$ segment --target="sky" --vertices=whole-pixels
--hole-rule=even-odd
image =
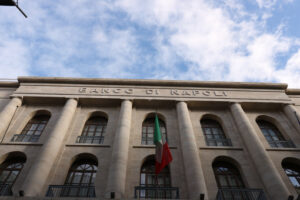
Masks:
[[[300,0],[294,0],[74,0],[70,1],[64,0],[19,0],[19,5],[29,17],[25,18],[15,7],[0,7],[0,78],[10,78],[14,79],[20,76],[45,76],[66,77],[152,79],[214,81],[238,81],[288,83],[289,88],[300,88]]]

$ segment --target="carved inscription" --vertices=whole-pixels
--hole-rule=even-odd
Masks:
[[[79,88],[79,93],[83,94],[104,95],[137,95],[137,96],[141,95],[146,96],[169,96],[188,97],[225,97],[227,96],[227,92],[223,91],[211,90],[206,90],[178,89],[150,89],[128,88],[95,88],[81,87],[83,88]]]
[[[224,91],[213,91],[203,90],[205,91],[197,90],[183,90],[171,89],[170,92],[171,95],[176,96],[217,96],[215,97],[220,96],[227,96],[226,92]]]
[[[109,94],[107,95],[114,94],[133,94],[133,89],[129,88],[128,89],[112,88],[80,88],[79,91],[79,93],[86,94],[97,94],[104,95]]]

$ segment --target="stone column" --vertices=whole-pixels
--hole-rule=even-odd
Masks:
[[[179,126],[180,134],[180,140],[183,157],[183,162],[185,171],[185,175],[188,188],[189,199],[199,199],[201,193],[205,193],[205,198],[207,198],[207,192],[203,173],[202,169],[199,155],[199,151],[197,147],[193,129],[187,105],[185,102],[177,102],[177,114]]]
[[[297,130],[300,135],[300,115],[298,111],[297,110],[294,105],[290,104],[285,104],[283,107],[285,113],[288,118],[292,123]]]
[[[0,114],[0,135],[2,139],[4,135],[8,127],[10,122],[11,121],[18,106],[20,106],[22,103],[22,99],[19,97],[13,97],[9,103],[5,106],[3,110]]]
[[[68,130],[77,107],[77,100],[73,99],[68,99],[57,122],[52,131],[49,135],[47,141],[43,145],[40,152],[35,152],[38,154],[36,159],[33,164],[25,180],[21,189],[24,191],[25,196],[35,197],[46,194],[41,194],[42,190],[45,185],[51,169],[59,153],[63,143],[64,138]]]
[[[280,175],[266,151],[257,134],[255,130],[251,124],[247,116],[239,103],[232,103],[230,107],[231,111],[239,130],[239,133],[241,136],[253,162],[266,189],[272,200],[280,200],[287,199],[290,194],[282,179]]]
[[[106,196],[109,199],[112,192],[113,192],[116,199],[124,198],[126,178],[127,164],[128,160],[129,142],[131,124],[132,106],[132,102],[129,100],[123,100],[121,106],[120,113],[118,121],[116,133],[114,139],[111,159],[109,172],[107,181]]]

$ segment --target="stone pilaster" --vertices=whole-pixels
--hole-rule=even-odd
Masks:
[[[112,154],[109,172],[108,180],[107,181],[106,196],[108,199],[113,191],[115,198],[124,198],[126,179],[127,164],[128,160],[129,142],[131,124],[132,106],[132,102],[129,100],[123,100],[121,106],[116,133],[114,138]]]
[[[247,116],[239,103],[231,103],[230,107],[233,117],[237,125],[241,136],[253,162],[266,189],[272,200],[280,200],[287,199],[289,195],[289,192],[283,181],[280,175],[266,151],[255,130],[251,124]]]
[[[197,147],[193,129],[187,105],[185,102],[178,102],[176,106],[177,108],[177,114],[179,126],[180,134],[180,140],[183,157],[183,162],[185,171],[185,175],[188,188],[189,198],[192,199],[199,199],[201,193],[204,193],[207,199],[207,192],[203,173],[202,169],[199,155],[199,151]]]
[[[46,194],[41,194],[42,190],[46,183],[47,178],[54,163],[58,155],[63,143],[64,138],[68,130],[77,107],[77,100],[73,99],[68,99],[56,124],[49,136],[47,141],[43,145],[41,150],[38,154],[37,158],[34,162],[27,176],[21,189],[24,191],[25,196],[35,197],[39,196],[43,196]]]
[[[13,97],[0,114],[0,136],[2,139],[8,127],[10,122],[11,121],[18,106],[20,106],[22,103],[22,99],[19,97]]]
[[[284,107],[283,108],[285,113],[288,118],[292,123],[297,130],[300,135],[300,115],[298,111],[297,110],[294,105],[290,104],[286,104],[282,106]]]

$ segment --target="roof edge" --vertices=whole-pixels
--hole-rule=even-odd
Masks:
[[[165,86],[188,87],[201,87],[224,88],[236,88],[271,89],[278,89],[283,90],[287,89],[288,84],[282,83],[277,83],[255,82],[239,82],[205,81],[194,81],[172,80],[166,80],[144,79],[117,79],[95,78],[80,78],[58,77],[47,77],[25,76],[19,76],[18,79],[19,83],[49,83],[72,84],[91,84],[114,85],[132,85],[155,86]]]
[[[16,88],[20,85],[19,82],[15,81],[14,82],[12,81],[0,81],[0,87],[11,87]]]
[[[300,89],[287,89],[286,92],[287,95],[300,95]]]

